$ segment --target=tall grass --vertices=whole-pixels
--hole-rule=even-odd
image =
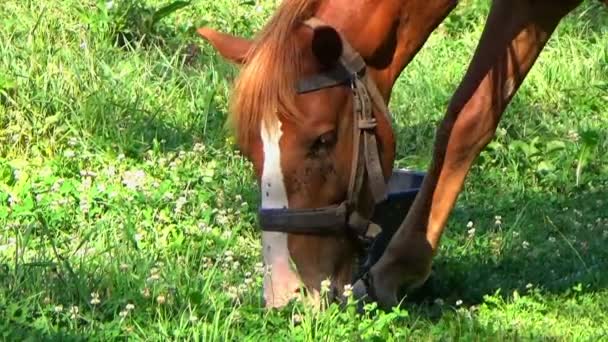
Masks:
[[[36,2],[8,0],[0,3],[0,288],[0,336],[6,340],[33,339],[104,340],[128,337],[143,340],[340,340],[531,339],[597,340],[607,337],[607,286],[608,194],[608,13],[593,2],[586,3],[562,23],[502,120],[497,137],[476,162],[450,221],[435,268],[435,278],[420,292],[412,295],[401,310],[356,315],[352,304],[343,308],[333,305],[320,313],[298,302],[278,312],[261,308],[260,239],[254,224],[258,195],[249,164],[236,152],[231,136],[223,129],[231,83],[236,71],[195,35],[194,29],[205,24],[250,37],[264,22],[277,4],[269,0],[242,2],[232,0],[196,1],[152,24],[151,20],[166,1],[87,1]],[[486,1],[465,0],[432,37],[398,81],[391,106],[398,135],[398,166],[424,169],[429,161],[436,126],[474,51],[488,8]]]

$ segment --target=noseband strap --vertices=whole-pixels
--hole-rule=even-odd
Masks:
[[[384,100],[373,81],[366,72],[366,62],[342,36],[343,52],[340,61],[334,68],[298,81],[297,88],[300,94],[336,86],[350,85],[353,97],[353,150],[351,170],[346,200],[340,204],[323,208],[303,209],[296,208],[276,209],[261,209],[259,215],[260,224],[263,230],[299,234],[331,235],[351,233],[360,238],[367,239],[378,233],[377,230],[370,231],[370,219],[373,213],[373,207],[386,199],[387,187],[382,167],[376,134],[377,124],[373,109],[374,105],[387,119],[389,114]],[[313,29],[327,25],[314,16],[304,23]],[[367,185],[373,201],[372,209],[368,202],[361,200],[365,198],[364,186]]]

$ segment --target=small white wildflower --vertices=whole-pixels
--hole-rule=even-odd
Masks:
[[[467,228],[473,228],[474,224],[472,221],[468,221],[467,226]]]
[[[252,274],[251,272],[247,272],[243,275],[247,278],[249,278],[253,275]]]
[[[107,10],[111,10],[114,6],[114,1],[107,1],[106,4],[106,8]]]
[[[117,160],[119,160],[120,161],[125,159],[126,158],[125,154],[121,153],[117,156]]]
[[[125,308],[126,310],[130,311],[134,309],[135,308],[134,304],[130,303],[126,305]]]
[[[203,151],[205,147],[204,146],[202,143],[196,143],[193,148],[193,149],[195,152],[199,152]]]
[[[156,301],[157,303],[161,305],[165,303],[166,302],[166,298],[165,295],[161,294],[157,296]]]
[[[77,316],[79,312],[79,310],[78,306],[72,306],[70,309],[70,317],[73,319],[75,319]]]
[[[330,288],[331,284],[331,281],[328,279],[326,279],[321,282],[321,292],[324,293],[328,292]]]
[[[116,168],[114,166],[110,166],[106,168],[105,173],[107,177],[114,177],[116,174]]]
[[[144,185],[145,181],[146,173],[142,170],[136,170],[132,171],[126,171],[123,176],[122,184],[126,187],[132,190],[135,190],[142,187]]]
[[[123,311],[120,311],[119,316],[124,318],[125,317],[128,315],[129,311],[125,310],[121,310]]]
[[[194,315],[192,315],[189,317],[189,321],[192,323],[196,322],[197,320],[198,322],[198,317]]]
[[[12,207],[17,204],[21,202],[20,201],[18,197],[11,195],[9,195],[8,202],[9,202],[9,206]]]
[[[63,305],[56,305],[54,308],[54,312],[59,313],[63,311]]]
[[[444,303],[443,299],[439,298],[436,298],[434,301],[435,304],[439,306],[443,306],[444,304]]]
[[[93,292],[92,294],[91,292],[91,297],[90,304],[93,305],[97,305],[101,303],[99,295],[97,292]]]
[[[570,140],[575,141],[575,142],[579,140],[580,137],[578,133],[574,130],[569,130],[567,134],[567,136]]]
[[[75,152],[69,149],[63,152],[64,157],[68,158],[72,158],[76,156]]]
[[[36,202],[41,202],[43,200],[44,196],[43,194],[37,194],[35,198]]]
[[[529,283],[526,285],[526,289],[531,289],[533,286],[533,284]]]
[[[353,291],[352,293],[353,288],[351,284],[347,284],[345,285],[344,286],[343,296],[345,297],[349,297],[352,296]]]
[[[228,224],[229,220],[227,216],[223,215],[219,214],[221,215],[218,215],[217,220],[220,225],[224,225]]]
[[[556,238],[552,236],[551,235],[548,239],[549,242],[554,243],[556,242]]]
[[[250,278],[245,278],[244,281],[245,285],[252,285],[250,284],[254,281]]]
[[[227,293],[230,298],[233,299],[237,299],[238,297],[238,289],[234,286],[230,286],[228,289]]]
[[[456,306],[459,306],[463,304],[463,301],[459,299],[460,300],[458,300],[455,302]]]
[[[43,299],[43,303],[46,305],[50,304],[51,302],[51,298],[48,296],[47,296]]]
[[[240,265],[239,261],[234,261],[233,265],[232,263],[232,268],[236,270],[237,269],[241,266]]]
[[[148,283],[149,282],[153,282],[156,281],[160,279],[160,275],[156,273],[152,274],[147,278]]]
[[[170,192],[167,192],[163,194],[163,199],[168,200],[173,200],[174,196],[174,194]]]
[[[513,231],[513,236],[515,237],[517,237],[521,234],[517,231]]]
[[[500,225],[502,224],[502,217],[500,215],[496,215],[498,216],[495,216],[495,225],[499,226]]]
[[[187,201],[186,197],[182,196],[178,198],[175,205],[175,212],[177,212],[177,213],[181,212],[183,207],[187,202]]]
[[[467,231],[467,232],[469,236],[473,236],[475,234],[476,230],[475,228],[472,228]]]
[[[522,247],[525,249],[527,249],[529,246],[529,242],[527,241],[523,241],[522,243]]]

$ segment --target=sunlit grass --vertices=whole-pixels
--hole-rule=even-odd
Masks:
[[[355,305],[331,306],[320,312],[299,302],[281,311],[265,311],[260,304],[262,275],[259,233],[255,226],[258,195],[249,164],[237,152],[224,126],[230,85],[237,69],[222,60],[195,35],[194,28],[206,24],[248,37],[262,25],[276,4],[273,0],[244,3],[231,0],[197,1],[158,22],[155,32],[135,31],[134,39],[121,48],[115,37],[138,23],[142,10],[130,12],[130,22],[119,16],[130,2],[80,1],[44,2],[4,1],[0,8],[0,97],[0,336],[7,340],[54,338],[107,340],[127,337],[144,340],[403,340],[532,338],[599,340],[608,335],[608,278],[603,271],[608,265],[608,137],[608,13],[591,2],[565,19],[509,108],[494,141],[476,162],[450,221],[436,264],[436,276],[426,289],[400,310],[355,315]],[[424,169],[429,161],[436,126],[471,57],[484,22],[488,4],[481,1],[463,1],[398,80],[391,105],[398,134],[398,166]],[[144,1],[151,11],[162,7],[163,1]]]

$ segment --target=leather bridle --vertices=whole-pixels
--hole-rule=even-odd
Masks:
[[[370,192],[375,206],[385,200],[387,195],[387,186],[383,171],[375,129],[377,123],[373,113],[374,104],[383,115],[390,115],[383,98],[368,73],[366,63],[342,36],[343,52],[339,62],[334,68],[298,81],[297,88],[298,93],[306,93],[331,87],[349,85],[352,91],[353,101],[353,156],[347,196],[346,200],[339,204],[326,207],[307,209],[292,208],[276,209],[261,208],[259,212],[259,222],[262,230],[297,234],[322,235],[353,235],[362,240],[369,240],[379,233],[378,226],[369,224],[374,208],[366,208],[361,198],[366,184]],[[327,25],[314,16],[304,23],[313,29]]]

